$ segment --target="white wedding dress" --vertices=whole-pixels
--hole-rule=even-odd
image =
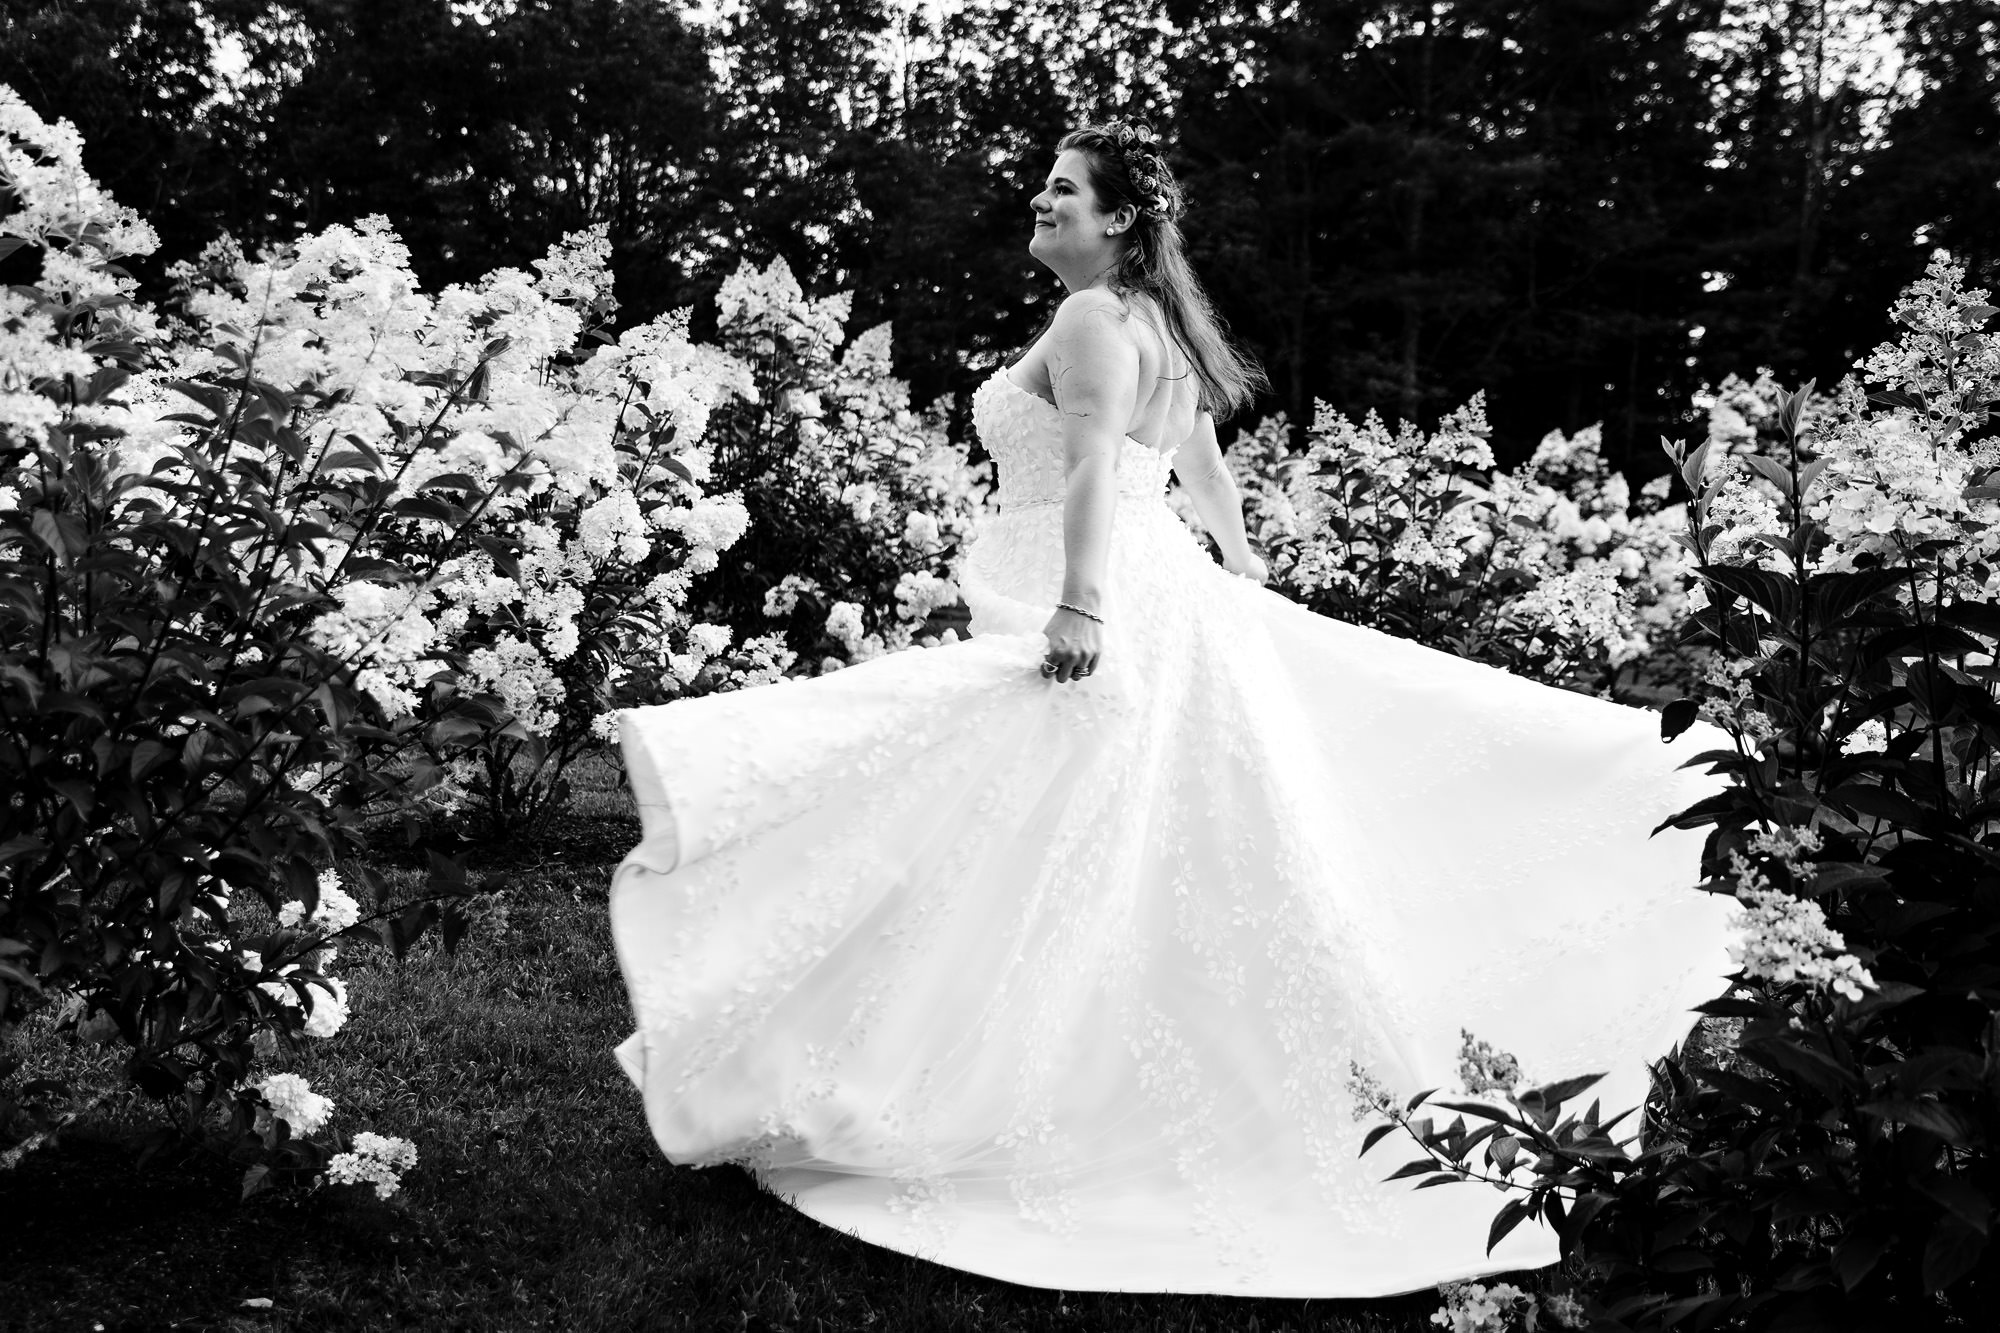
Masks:
[[[1721,784],[1677,763],[1716,739],[1705,725],[1663,746],[1655,713],[1576,695],[1313,613],[1219,568],[1162,499],[1169,459],[1130,439],[1121,458],[1101,669],[1067,686],[1041,677],[1042,631],[1062,583],[1062,463],[1056,409],[998,373],[975,396],[975,424],[1000,468],[1002,511],[981,525],[962,576],[974,638],[880,658],[827,676],[623,713],[622,740],[645,837],[615,873],[610,915],[638,1029],[618,1050],[664,1153],[677,1164],[743,1163],[800,1211],[871,1242],[984,1275],[1050,1288],[1363,1298],[1553,1261],[1553,1234],[1526,1226],[1485,1252],[1500,1194],[1476,1184],[1421,1190],[1380,1179],[1412,1155],[1398,1136],[1361,1158],[1351,1067],[1402,1093],[1456,1082],[1462,1029],[1517,1055],[1531,1078],[1603,1071],[1606,1110],[1643,1100],[1648,1070],[1692,1025],[1690,1007],[1724,989],[1726,902],[1697,892],[1700,834],[1652,827]]]

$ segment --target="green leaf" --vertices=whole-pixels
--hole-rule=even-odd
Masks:
[[[458,904],[449,904],[441,911],[441,941],[447,954],[455,953],[458,946],[469,930],[471,923],[470,919]]]
[[[40,838],[32,835],[17,835],[0,844],[0,865],[4,865],[23,856],[48,849],[47,843]]]
[[[1893,1241],[1893,1236],[1879,1227],[1868,1227],[1849,1234],[1832,1255],[1832,1265],[1845,1290],[1851,1291],[1872,1271]]]
[[[1991,1202],[1981,1189],[1961,1177],[1939,1175],[1931,1177],[1920,1185],[1921,1189],[1981,1236],[1988,1235],[1992,1208]]]
[[[1816,864],[1812,887],[1814,895],[1824,895],[1861,886],[1871,887],[1886,884],[1889,878],[1887,871],[1880,866],[1849,862],[1831,862]]]
[[[1789,497],[1792,491],[1792,478],[1788,469],[1783,465],[1760,455],[1750,454],[1744,456],[1744,461],[1777,488],[1781,495]]]
[[[1382,1139],[1394,1131],[1398,1127],[1393,1123],[1385,1123],[1371,1128],[1364,1139],[1363,1145],[1358,1155],[1364,1155]]]
[[[1903,583],[1908,575],[1903,569],[1891,567],[1817,575],[1809,580],[1815,622],[1822,627],[1832,626],[1844,620],[1862,604]]]
[[[418,490],[449,489],[470,492],[476,492],[482,489],[480,483],[470,475],[461,472],[440,474],[426,480],[419,485]]]
[[[1816,386],[1816,380],[1808,380],[1804,385],[1784,398],[1779,407],[1778,415],[1780,428],[1789,436],[1796,436],[1806,407]]]
[[[1714,1260],[1701,1250],[1691,1246],[1680,1246],[1666,1249],[1649,1257],[1646,1265],[1654,1271],[1672,1274],[1704,1272],[1714,1268]]]
[[[134,748],[130,762],[130,772],[133,779],[138,780],[171,757],[168,747],[157,740],[149,739],[141,742]]]
[[[1789,624],[1795,619],[1797,608],[1797,587],[1792,579],[1767,570],[1745,567],[1712,565],[1701,568],[1702,577],[1721,590],[1740,596],[1762,609],[1780,624]]]
[[[1921,396],[1898,390],[1884,390],[1868,394],[1868,401],[1872,404],[1885,407],[1910,409],[1921,412],[1927,410],[1926,402]]]
[[[1903,827],[1916,828],[1925,821],[1925,812],[1906,796],[1889,788],[1859,783],[1846,783],[1827,794],[1828,802],[1852,816],[1860,815],[1889,820]]]
[[[1699,718],[1699,701],[1689,698],[1678,698],[1671,701],[1661,709],[1661,737],[1663,741],[1671,741],[1686,730]]]
[[[1560,1105],[1602,1080],[1605,1074],[1598,1073],[1567,1078],[1532,1090],[1519,1099],[1525,1104],[1529,1098],[1534,1098],[1552,1108]]]
[[[380,473],[379,457],[373,458],[356,450],[344,450],[329,453],[319,461],[316,471],[325,472],[343,469],[357,469]]]
[[[1692,451],[1681,464],[1681,472],[1690,492],[1697,495],[1701,493],[1705,473],[1706,463],[1713,446],[1713,440],[1705,440]]]
[[[1490,1228],[1486,1253],[1490,1255],[1499,1242],[1529,1216],[1530,1206],[1525,1200],[1512,1199],[1505,1204],[1496,1216]]]
[[[267,1164],[259,1163],[248,1167],[242,1179],[240,1200],[246,1200],[268,1187],[271,1169]]]
[[[1954,1285],[1974,1270],[1987,1243],[1987,1238],[1955,1217],[1946,1217],[1934,1232],[1926,1246],[1923,1261],[1923,1279],[1926,1295],[1937,1295]]]
[[[1818,478],[1829,464],[1831,460],[1827,458],[1818,458],[1803,464],[1799,470],[1799,491],[1801,495],[1808,493]]]
[[[1884,1098],[1861,1104],[1860,1110],[1890,1123],[1906,1125],[1929,1132],[1948,1143],[1961,1148],[1971,1146],[1972,1128],[1964,1114],[1953,1107],[1934,1101],[1906,1098]]]

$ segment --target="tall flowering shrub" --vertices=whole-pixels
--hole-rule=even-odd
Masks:
[[[984,470],[971,467],[965,450],[947,441],[941,417],[910,410],[907,386],[892,375],[890,329],[885,323],[848,337],[849,294],[808,300],[781,259],[760,270],[746,262],[718,292],[719,338],[725,351],[749,368],[754,390],[718,413],[713,454],[715,483],[742,494],[754,535],[697,585],[695,596],[707,614],[731,624],[767,624],[806,670],[818,673],[929,639],[925,624],[935,610],[957,601],[954,572],[962,540],[990,485]]]
[[[504,269],[431,298],[417,288],[405,250],[379,218],[325,230],[283,255],[250,262],[222,247],[184,275],[190,336],[148,387],[164,403],[164,375],[201,376],[240,360],[295,394],[296,427],[314,444],[313,473],[356,480],[382,508],[357,538],[338,538],[322,561],[418,573],[419,578],[349,582],[308,631],[314,641],[363,659],[360,683],[387,715],[419,736],[432,800],[449,808],[468,803],[494,827],[517,827],[561,802],[566,766],[607,731],[613,710],[772,674],[786,664],[778,645],[687,614],[688,588],[747,527],[741,499],[709,489],[705,432],[712,409],[750,384],[737,363],[688,339],[685,314],[667,316],[609,339],[599,322],[614,306],[603,230],[568,236],[529,272]],[[469,698],[484,707],[482,726],[457,705]]]
[[[442,857],[425,892],[394,899],[382,878],[350,862],[364,815],[389,810],[417,821],[460,789],[503,804],[507,774],[535,781],[543,759],[620,703],[662,697],[708,669],[770,670],[729,629],[685,614],[688,582],[744,531],[741,504],[702,486],[701,436],[710,407],[746,384],[728,358],[692,347],[673,318],[592,343],[588,320],[608,302],[601,236],[571,237],[536,267],[427,297],[410,278],[403,249],[379,222],[335,228],[253,263],[221,246],[188,272],[177,316],[141,307],[118,260],[152,249],[152,231],[87,177],[74,130],[45,123],[0,87],[0,249],[38,261],[38,281],[0,293],[0,796],[0,1027],[59,1014],[79,1038],[123,1044],[130,1080],[190,1130],[221,1117],[234,1132],[250,1190],[277,1172],[317,1172],[390,1190],[416,1149],[380,1135],[339,1136],[330,1102],[298,1075],[271,1068],[302,1042],[336,1038],[349,1006],[334,964],[348,941],[374,940],[400,951],[440,919],[453,939],[464,872]],[[69,1091],[0,1067],[0,1134],[35,1143],[62,1114]]]
[[[1226,455],[1245,498],[1247,526],[1271,554],[1272,586],[1317,611],[1396,634],[1552,684],[1605,693],[1654,693],[1688,673],[1675,659],[1674,634],[1685,612],[1684,558],[1671,536],[1680,514],[1664,505],[1664,487],[1651,485],[1635,497],[1622,476],[1606,470],[1595,428],[1568,437],[1552,431],[1527,463],[1511,471],[1495,469],[1481,400],[1476,398],[1427,434],[1408,424],[1392,432],[1375,414],[1354,423],[1322,405],[1302,455],[1289,449],[1287,422],[1274,417],[1238,438]]]
[[[1891,311],[1901,330],[1825,401],[1790,393],[1776,408],[1777,448],[1728,456],[1714,439],[1670,452],[1692,496],[1685,541],[1699,564],[1695,623],[1718,660],[1704,696],[1676,701],[1663,718],[1670,733],[1703,714],[1729,732],[1733,746],[1702,755],[1731,785],[1673,820],[1680,827],[1712,826],[1701,888],[1737,898],[1736,984],[1703,1011],[1742,1025],[1721,1061],[1669,1060],[1641,1145],[1631,1115],[1572,1109],[1595,1078],[1585,1075],[1488,1103],[1440,1103],[1458,1117],[1443,1129],[1392,1102],[1368,1143],[1402,1124],[1426,1150],[1404,1173],[1434,1180],[1487,1179],[1518,1191],[1495,1220],[1496,1237],[1529,1216],[1548,1219],[1582,1269],[1594,1328],[1989,1327],[2000,1321],[2000,1251],[1992,1240],[2000,1194],[2000,716],[1993,655],[2000,640],[2000,339],[1986,327],[1999,311],[1941,254]]]

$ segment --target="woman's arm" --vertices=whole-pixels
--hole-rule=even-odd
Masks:
[[[1174,472],[1194,503],[1197,514],[1218,545],[1226,569],[1262,583],[1268,575],[1263,562],[1250,548],[1243,520],[1241,494],[1221,454],[1212,416],[1202,411],[1194,429],[1173,455]]]
[[[1140,354],[1124,328],[1127,316],[1117,296],[1092,288],[1069,296],[1064,301],[1049,332],[1048,372],[1055,400],[1060,411],[1066,474],[1064,513],[1065,573],[1061,601],[1086,612],[1101,613],[1117,495],[1116,468],[1126,429],[1136,408]],[[1100,624],[1083,615],[1059,609],[1045,628],[1059,681],[1095,670],[1102,646]]]

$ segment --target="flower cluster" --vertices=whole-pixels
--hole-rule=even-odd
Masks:
[[[38,387],[73,376],[86,381],[101,368],[101,354],[58,334],[56,314],[71,308],[90,311],[98,321],[94,342],[105,349],[122,342],[143,343],[155,334],[159,323],[150,311],[132,308],[129,298],[137,285],[116,261],[153,253],[159,242],[151,226],[109,197],[82,166],[82,137],[68,121],[44,122],[11,87],[0,85],[0,236],[41,249],[41,267],[37,286],[0,289],[0,428],[31,435],[63,419],[60,403]],[[16,493],[3,496],[10,508],[19,499]]]
[[[1463,1090],[1474,1097],[1492,1091],[1509,1093],[1522,1081],[1522,1071],[1517,1057],[1477,1038],[1468,1030],[1463,1029],[1458,1071]]]
[[[20,830],[42,863],[0,866],[7,930],[34,938],[31,985],[0,988],[0,1027],[40,1004],[75,1002],[98,1034],[130,1043],[133,1082],[192,1117],[220,1115],[264,1143],[245,1188],[259,1187],[270,1164],[309,1165],[332,1106],[299,1075],[258,1069],[306,1040],[334,1038],[350,1017],[335,936],[375,937],[400,955],[439,910],[395,911],[379,934],[360,927],[362,907],[329,870],[313,890],[307,867],[355,846],[364,816],[390,812],[416,823],[471,795],[499,814],[561,797],[560,765],[604,733],[616,707],[773,678],[793,662],[778,636],[744,639],[726,620],[693,609],[691,589],[750,528],[746,505],[712,480],[709,419],[725,403],[756,391],[738,360],[690,340],[684,311],[606,337],[596,323],[614,307],[603,228],[568,235],[533,265],[428,293],[412,274],[407,250],[382,218],[335,226],[252,258],[225,240],[172,271],[171,319],[140,303],[119,261],[154,249],[153,232],[88,178],[74,128],[42,122],[11,89],[0,87],[0,247],[40,262],[40,281],[0,293],[0,431],[15,448],[0,464],[0,574],[30,592],[5,604],[0,693],[24,727],[15,779],[31,792],[95,771],[90,799],[57,821],[58,800],[35,801]],[[80,690],[103,725],[80,731],[37,705],[51,688]],[[915,546],[939,545],[945,534],[896,514]],[[69,595],[86,552],[101,596]],[[900,590],[913,607],[937,592],[918,579]],[[61,896],[84,910],[44,911]]]
[[[331,1184],[365,1184],[371,1186],[379,1199],[387,1200],[399,1190],[402,1174],[415,1166],[418,1158],[416,1147],[406,1139],[363,1131],[354,1136],[351,1150],[337,1154],[328,1161],[325,1180]]]
[[[1488,1286],[1475,1282],[1460,1282],[1445,1285],[1439,1289],[1445,1305],[1430,1316],[1430,1322],[1454,1333],[1510,1333],[1519,1328],[1532,1328],[1536,1301],[1532,1295],[1509,1283],[1496,1283]]]
[[[1116,155],[1131,185],[1132,193],[1143,215],[1162,221],[1176,221],[1184,211],[1179,189],[1160,151],[1160,140],[1150,126],[1143,122],[1115,119],[1095,127],[1094,143]]]
[[[781,259],[760,270],[746,264],[725,281],[718,297],[722,346],[752,370],[754,389],[717,418],[714,475],[740,494],[750,516],[773,515],[748,552],[697,583],[694,595],[740,625],[754,616],[781,625],[783,648],[812,670],[823,671],[935,639],[926,622],[957,600],[954,575],[961,545],[989,490],[985,469],[971,466],[964,449],[949,442],[941,415],[912,412],[906,386],[892,374],[888,325],[861,331],[841,346],[851,303],[847,294],[807,299]]]
[[[333,1112],[334,1104],[329,1098],[312,1090],[310,1082],[301,1075],[281,1072],[267,1075],[252,1085],[272,1118],[283,1123],[295,1137],[311,1136],[324,1127]]]
[[[1687,560],[1674,536],[1683,511],[1662,506],[1663,490],[1654,485],[1635,498],[1623,477],[1605,468],[1598,430],[1548,434],[1522,467],[1496,471],[1481,400],[1476,398],[1428,434],[1406,423],[1394,432],[1372,412],[1357,423],[1321,405],[1303,456],[1290,450],[1284,419],[1275,417],[1239,437],[1226,456],[1246,501],[1246,527],[1273,552],[1274,585],[1317,610],[1395,632],[1553,683],[1588,689],[1625,668],[1675,677],[1664,665],[1687,605]],[[1175,506],[1198,527],[1190,505],[1180,497]]]
[[[172,409],[171,385],[225,374],[254,357],[260,379],[299,389],[291,429],[311,443],[306,467],[265,449],[280,495],[297,496],[301,519],[325,524],[330,540],[290,574],[335,603],[307,630],[308,641],[355,664],[357,685],[390,721],[432,722],[462,698],[486,699],[504,725],[488,730],[426,733],[436,760],[432,803],[447,810],[474,796],[493,819],[544,806],[580,747],[608,734],[616,708],[769,678],[790,664],[774,642],[736,644],[735,631],[689,611],[690,588],[749,528],[741,497],[711,487],[707,424],[722,402],[754,391],[743,365],[716,349],[692,344],[683,310],[610,337],[591,338],[593,320],[614,306],[603,227],[567,235],[529,270],[503,269],[430,297],[410,273],[408,252],[380,217],[326,230],[254,262],[224,245],[177,271],[189,320],[182,339],[131,387],[121,456],[128,471],[151,471],[179,442],[156,425]],[[337,513],[314,507],[311,490],[323,476],[368,486],[393,512],[369,531],[366,550],[350,546]]]
[[[1819,991],[1831,991],[1858,1002],[1875,984],[1867,969],[1847,951],[1843,935],[1828,927],[1822,906],[1774,887],[1766,875],[1739,851],[1730,853],[1740,910],[1732,915],[1731,925],[1743,933],[1740,941],[1730,946],[1730,954],[1748,979],[1779,984],[1800,983]]]

